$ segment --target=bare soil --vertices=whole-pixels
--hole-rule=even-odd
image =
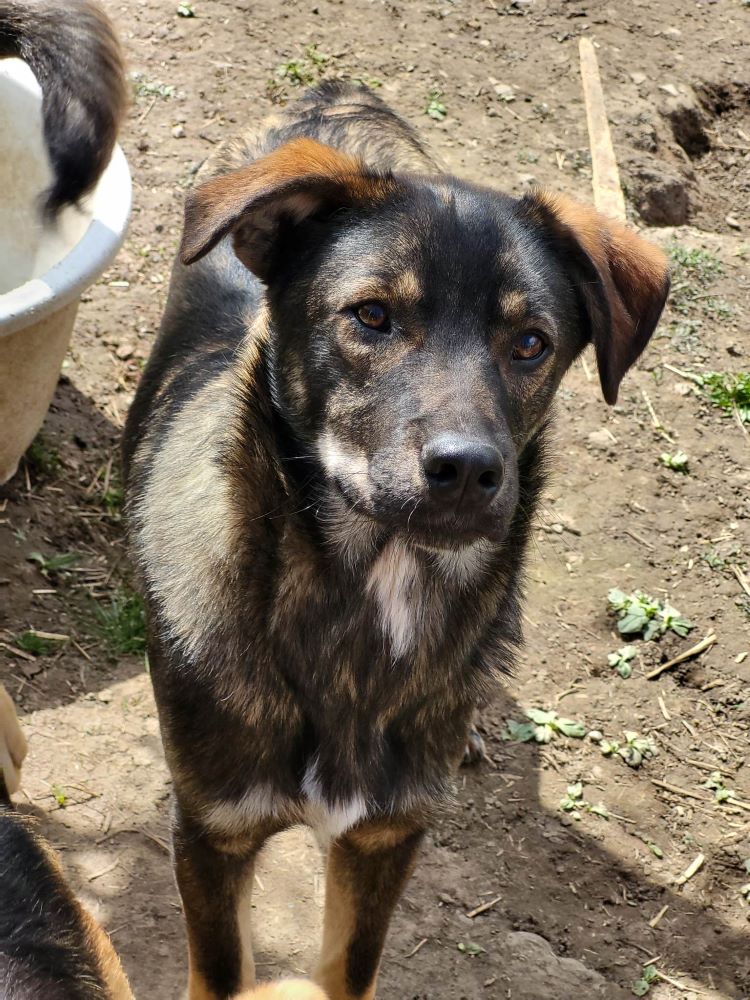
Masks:
[[[583,34],[597,42],[615,143],[634,223],[685,223],[648,232],[657,242],[708,251],[722,268],[702,285],[690,268],[677,271],[672,307],[613,410],[601,402],[592,358],[574,367],[559,396],[553,481],[540,518],[529,575],[526,649],[515,676],[482,715],[490,761],[460,774],[456,805],[438,823],[393,923],[382,970],[381,998],[416,1000],[590,996],[625,998],[649,958],[663,975],[650,989],[655,1000],[700,996],[731,1000],[750,997],[749,906],[741,890],[750,880],[750,772],[747,761],[750,714],[750,592],[742,587],[750,556],[750,438],[738,420],[710,405],[692,381],[674,372],[747,370],[750,236],[750,8],[740,0],[441,0],[194,1],[195,17],[178,17],[176,0],[105,0],[127,47],[136,95],[122,141],[134,175],[135,205],[129,238],[117,261],[85,299],[36,460],[26,461],[0,497],[0,677],[17,701],[30,739],[24,807],[39,814],[80,892],[110,929],[139,997],[177,998],[185,977],[184,932],[168,859],[169,788],[143,656],[112,652],[96,615],[129,585],[117,500],[117,438],[163,307],[185,191],[214,145],[294,94],[296,76],[346,76],[380,84],[383,97],[419,127],[452,171],[518,194],[535,181],[588,200],[591,181],[576,45]],[[293,834],[261,870],[256,902],[260,971],[265,977],[312,966],[322,871],[309,838]],[[688,638],[637,644],[632,677],[622,680],[606,660],[622,644],[605,599],[612,586],[668,598],[696,625]],[[547,745],[508,741],[502,733],[530,707],[552,709],[622,741],[624,729],[652,738],[660,753],[637,769],[602,754],[596,742],[560,737]],[[578,820],[559,808],[567,786],[579,780],[586,800],[607,805],[609,820],[587,811]],[[70,636],[45,655],[18,655],[18,635],[28,628]],[[714,630],[718,640],[707,652],[648,681],[645,674]],[[78,553],[76,565],[43,574],[33,553]],[[689,474],[670,471],[658,456],[681,451],[689,455]],[[734,795],[721,802],[703,784],[715,770]],[[439,121],[425,113],[434,90],[448,113]],[[679,878],[700,855],[703,863],[683,885]]]

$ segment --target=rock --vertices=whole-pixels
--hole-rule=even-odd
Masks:
[[[645,73],[639,72],[633,72],[629,74],[632,81],[636,86],[640,86],[647,81],[647,77]]]
[[[639,160],[632,160],[622,169],[627,179],[628,195],[642,219],[651,225],[664,226],[676,226],[683,225],[688,221],[690,208],[688,192],[684,179],[672,169],[659,161],[651,158]]]
[[[126,360],[132,356],[134,352],[134,346],[129,343],[122,343],[117,348],[115,353],[118,359],[122,360]]]
[[[178,124],[174,125],[171,131],[173,137],[177,139],[184,138],[186,134],[185,130],[182,124]]]
[[[503,972],[499,979],[498,985],[512,984],[512,1000],[537,1000],[545,996],[560,998],[579,997],[596,998],[603,1000],[619,1000],[628,996],[625,991],[606,981],[601,975],[574,959],[557,957],[547,941],[539,936],[528,932],[512,932],[507,935],[500,948],[502,957],[498,963]],[[497,990],[496,996],[504,995],[505,990]]]
[[[612,447],[613,441],[609,433],[606,429],[602,428],[591,432],[587,435],[587,440],[590,445],[597,450],[607,450]]]
[[[509,102],[515,100],[515,95],[514,88],[509,85],[501,83],[496,83],[493,88],[496,95],[502,100]]]

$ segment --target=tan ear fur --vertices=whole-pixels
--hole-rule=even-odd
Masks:
[[[297,138],[285,144],[259,160],[237,170],[214,177],[198,187],[187,197],[180,257],[184,264],[191,264],[209,252],[229,231],[235,230],[235,250],[243,263],[256,273],[262,269],[262,252],[267,250],[279,215],[283,213],[299,222],[331,199],[351,202],[374,198],[385,193],[386,178],[367,173],[360,162],[352,156],[308,138]]]
[[[669,273],[666,255],[660,248],[650,243],[619,222],[602,216],[593,208],[579,203],[567,197],[546,192],[537,192],[532,198],[547,210],[568,235],[573,237],[595,267],[600,277],[609,310],[610,326],[608,331],[592,329],[603,392],[607,403],[615,403],[620,382],[625,373],[642,352],[655,328],[664,306],[669,289]]]

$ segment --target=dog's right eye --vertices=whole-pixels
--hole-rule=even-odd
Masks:
[[[353,311],[360,323],[361,323],[369,329],[387,333],[390,328],[390,319],[386,310],[381,304],[374,302],[368,302],[355,307]]]

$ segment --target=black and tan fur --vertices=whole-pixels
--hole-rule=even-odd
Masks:
[[[64,205],[75,203],[93,187],[109,162],[127,103],[127,95],[121,50],[112,25],[100,7],[88,0],[0,0],[0,57],[16,56],[25,60],[34,72],[42,88],[44,132],[54,175],[52,186],[43,199],[47,215],[53,215]]]
[[[595,343],[604,395],[613,403],[620,380],[646,344],[663,306],[669,282],[662,253],[586,207],[539,192],[517,200],[440,173],[410,128],[366,89],[334,83],[312,92],[278,116],[258,137],[231,144],[188,200],[184,233],[162,328],[129,416],[124,443],[130,535],[150,614],[149,654],[163,737],[175,791],[175,862],[188,926],[191,1000],[224,998],[253,981],[248,899],[255,856],[268,836],[294,823],[306,822],[330,836],[324,943],[317,979],[334,1000],[372,999],[387,925],[435,805],[448,799],[475,708],[509,666],[520,637],[519,585],[531,520],[544,476],[544,439],[552,397],[565,371],[588,341]],[[427,469],[433,442],[454,439],[494,456],[485,499],[463,499],[480,477],[446,507],[441,484],[456,472],[450,463]],[[382,337],[358,321],[361,303],[384,303],[393,325]],[[517,358],[529,330],[545,347],[539,363]]]
[[[10,793],[17,788],[26,745],[11,699],[0,685],[0,999],[5,1000],[134,1000],[129,985],[108,935],[79,902],[68,885],[58,857],[37,830],[36,821],[13,810]],[[236,996],[235,1000],[327,1000],[323,993],[311,983],[300,980],[279,981]]]

